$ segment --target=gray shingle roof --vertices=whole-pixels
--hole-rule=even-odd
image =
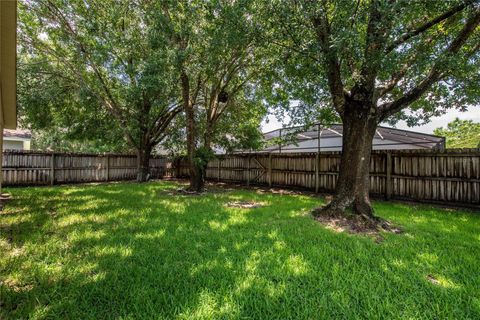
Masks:
[[[379,126],[375,135],[375,139],[387,140],[391,140],[399,143],[416,145],[415,144],[423,145],[428,148],[439,147],[444,143],[444,138],[439,136],[394,128]],[[308,129],[300,127],[284,128],[271,131],[263,134],[266,141],[274,138],[278,138],[280,135],[284,136],[291,135],[297,142],[316,139],[318,138],[318,126],[316,125]],[[321,127],[321,139],[337,137],[342,135],[343,131],[343,126],[340,124],[334,124],[327,127],[325,126]]]
[[[13,137],[11,138],[16,138],[31,139],[31,132],[30,130],[22,129],[18,129],[14,130],[10,129],[4,129],[4,130],[3,134],[4,138]]]

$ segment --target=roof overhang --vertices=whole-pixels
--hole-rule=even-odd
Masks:
[[[17,122],[16,99],[16,12],[17,2],[13,0],[9,1],[2,1],[0,3],[0,88],[0,120],[4,128],[11,129],[16,129]]]

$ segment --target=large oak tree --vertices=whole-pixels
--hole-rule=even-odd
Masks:
[[[265,19],[273,31],[270,40],[285,50],[283,54],[285,79],[279,79],[277,86],[273,91],[273,96],[288,93],[288,98],[301,100],[299,108],[310,108],[318,110],[333,109],[343,122],[343,143],[340,169],[335,196],[329,205],[318,212],[326,214],[343,214],[348,209],[374,223],[378,221],[373,212],[369,197],[369,173],[372,142],[377,125],[383,122],[392,122],[403,118],[412,123],[427,120],[430,116],[440,114],[450,107],[462,109],[479,102],[479,91],[480,3],[473,0],[443,1],[421,0],[416,1],[396,0],[364,0],[352,1],[332,0],[310,1],[279,0],[268,2]]]

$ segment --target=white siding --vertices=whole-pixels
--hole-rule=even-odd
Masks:
[[[5,139],[3,143],[3,150],[24,150],[24,141],[17,141],[9,140]]]

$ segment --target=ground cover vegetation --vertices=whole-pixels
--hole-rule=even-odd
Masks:
[[[314,195],[275,193],[267,191],[207,187],[207,192],[201,195],[181,195],[175,191],[183,185],[173,182],[150,182],[145,184],[125,183],[8,189],[14,198],[0,215],[0,319],[32,318],[131,319],[137,318],[176,319],[230,319],[245,318],[264,319],[387,318],[391,319],[418,318],[476,319],[480,317],[480,284],[478,255],[480,251],[480,215],[459,209],[445,209],[431,206],[378,201],[373,203],[377,215],[402,227],[402,234],[380,232],[381,238],[336,231],[317,223],[310,211],[325,200]]]

